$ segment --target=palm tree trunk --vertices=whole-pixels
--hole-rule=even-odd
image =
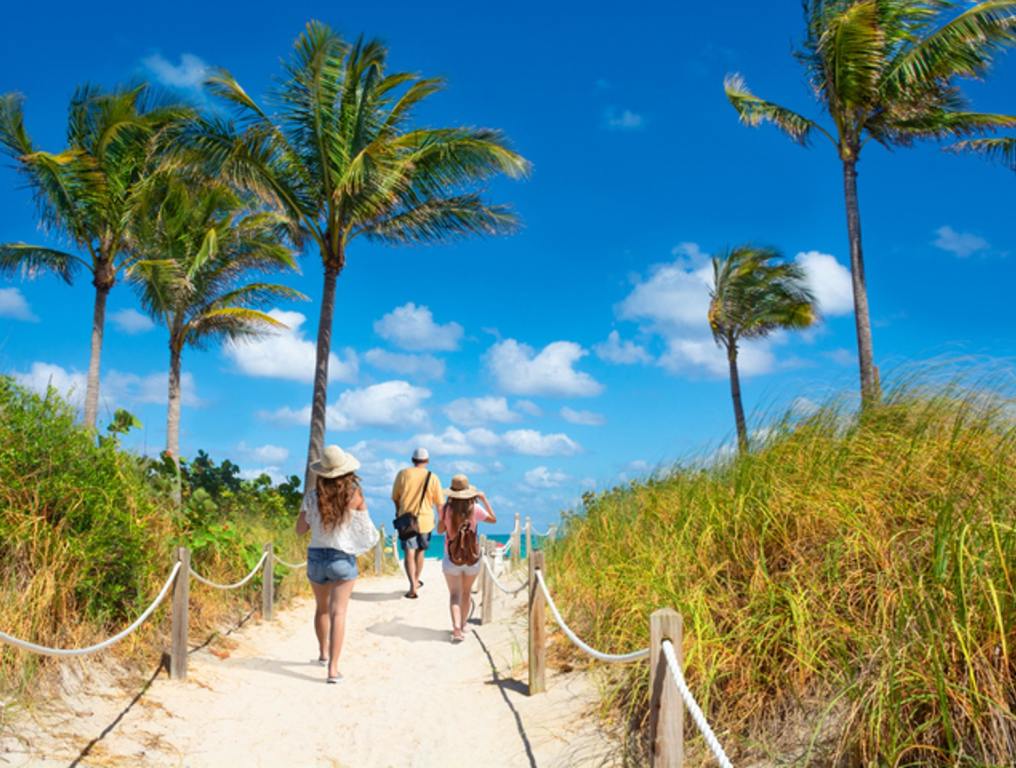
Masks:
[[[167,430],[167,441],[166,450],[174,462],[176,469],[176,481],[173,494],[174,500],[178,506],[182,500],[181,476],[180,469],[179,444],[181,397],[181,346],[171,341],[170,346],[170,366],[168,384]]]
[[[736,342],[731,342],[727,347],[727,353],[729,369],[731,392],[736,426],[739,451],[744,452],[748,450],[748,438],[741,394],[737,361],[737,347]]]
[[[101,355],[103,339],[105,313],[107,298],[112,285],[97,277],[94,282],[95,290],[89,364],[87,379],[84,409],[84,424],[86,428],[94,430],[96,426],[99,400]]]
[[[880,394],[875,369],[872,336],[863,260],[861,229],[857,188],[856,160],[846,158],[843,162],[843,169],[848,235],[850,247],[850,259],[861,389],[862,405],[871,405],[879,400]]]
[[[309,444],[305,477],[305,489],[311,486],[310,464],[322,457],[326,420],[328,374],[337,277],[341,268],[333,265],[330,260],[326,260],[324,283],[318,329]]]

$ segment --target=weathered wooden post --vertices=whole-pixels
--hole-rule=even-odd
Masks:
[[[375,548],[375,575],[378,576],[382,575],[383,569],[383,552],[385,543],[384,528],[383,525],[380,530],[379,538]]]
[[[487,567],[491,562],[494,545],[493,541],[485,541],[481,551],[481,556],[482,560],[486,565],[481,569],[485,572],[485,576],[482,586],[482,603],[481,624],[486,625],[493,621],[493,605],[494,583],[490,573],[486,573]]]
[[[532,552],[532,527],[531,516],[526,517],[525,539],[527,559],[531,558]]]
[[[266,555],[263,567],[262,578],[262,620],[269,621],[273,619],[274,593],[274,554],[273,543],[269,542],[264,545],[264,551]]]
[[[181,566],[175,578],[172,607],[171,642],[170,667],[169,669],[171,680],[186,680],[188,655],[189,588],[190,553],[188,548],[180,546],[177,550],[177,560]]]
[[[520,563],[521,529],[520,513],[515,512],[515,523],[512,534],[511,541],[511,560],[513,569],[518,567]]]
[[[545,692],[546,646],[545,598],[536,577],[537,570],[545,575],[544,552],[532,552],[529,558],[529,611],[528,615],[529,625],[529,682],[528,691],[529,695]]]
[[[650,723],[650,747],[652,768],[680,768],[684,765],[683,732],[684,706],[675,681],[669,670],[662,648],[663,640],[669,640],[673,646],[679,665],[683,664],[682,643],[683,632],[681,615],[669,607],[652,612],[650,619],[650,684],[651,700]]]

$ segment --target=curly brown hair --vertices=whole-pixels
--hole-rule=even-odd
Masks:
[[[349,516],[353,500],[360,490],[360,479],[354,472],[333,478],[328,478],[320,476],[316,477],[316,489],[319,512],[323,528],[332,529],[345,523]]]

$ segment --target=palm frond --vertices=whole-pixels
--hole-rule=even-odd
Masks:
[[[798,143],[806,146],[809,142],[812,131],[818,130],[833,139],[823,128],[813,121],[774,103],[760,99],[749,90],[743,77],[739,74],[728,74],[724,80],[724,88],[728,99],[737,112],[742,122],[754,128],[764,122],[770,122],[783,131]]]
[[[1001,163],[1010,169],[1016,172],[1016,137],[994,137],[992,138],[983,138],[961,141],[947,148],[951,151],[960,152],[973,152],[984,156],[990,159]]]
[[[851,4],[827,20],[815,51],[825,64],[828,80],[820,85],[827,92],[826,97],[837,103],[837,109],[848,111],[868,108],[877,101],[879,81],[885,62],[885,35],[879,19],[879,3],[874,0],[862,0]]]
[[[363,234],[369,239],[394,245],[440,243],[471,235],[489,235],[511,234],[518,229],[519,223],[515,214],[507,206],[491,206],[484,204],[479,195],[470,194],[447,198],[432,198],[415,207],[366,223],[354,232],[352,236]]]
[[[70,285],[76,273],[82,267],[89,268],[88,264],[75,255],[49,248],[21,243],[0,244],[0,274],[9,275],[20,273],[30,279],[43,272],[55,274]]]

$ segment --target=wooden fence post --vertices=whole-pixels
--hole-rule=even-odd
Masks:
[[[177,561],[182,565],[175,578],[173,595],[171,632],[172,632],[170,663],[169,673],[172,680],[185,680],[187,674],[188,644],[190,553],[188,548],[180,546],[177,550]]]
[[[539,571],[546,575],[544,553],[539,551],[531,554],[529,558],[529,611],[528,615],[529,627],[529,682],[528,691],[529,695],[545,692],[546,646],[545,601],[541,588],[536,578],[536,572]]]
[[[381,526],[378,542],[375,548],[375,575],[379,576],[382,575],[383,569],[383,555],[385,540],[384,525]]]
[[[525,544],[527,561],[532,556],[532,527],[531,516],[526,516],[525,539]]]
[[[274,595],[274,550],[273,543],[269,542],[264,545],[264,551],[266,555],[263,567],[262,578],[262,620],[269,621],[273,619]]]
[[[481,568],[485,572],[485,576],[482,586],[482,603],[481,624],[486,625],[493,621],[494,583],[489,573],[486,573],[486,567]],[[481,557],[487,565],[491,564],[493,548],[493,542],[488,540],[481,549]]]
[[[683,732],[684,706],[675,681],[669,670],[662,648],[663,640],[669,640],[672,644],[679,664],[683,664],[682,647],[682,617],[670,607],[652,612],[650,619],[650,690],[651,694],[650,735],[651,768],[681,768],[684,763]]]
[[[511,539],[511,561],[513,569],[518,567],[520,563],[521,529],[520,515],[517,511],[514,516],[515,522]]]

